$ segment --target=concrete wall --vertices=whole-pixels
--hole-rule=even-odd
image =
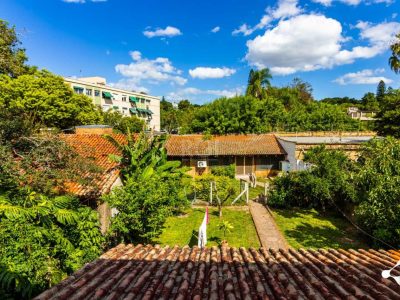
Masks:
[[[289,162],[291,166],[291,170],[297,170],[297,160],[296,147],[296,143],[294,142],[289,141],[285,141],[279,138],[278,137],[278,141],[287,154],[286,156],[286,160],[289,161]]]
[[[184,164],[182,165],[190,168],[187,174],[193,177],[199,176],[211,173],[211,168],[210,160],[217,157],[190,157],[192,158],[184,157],[185,158],[177,157],[171,157],[168,159],[175,160],[179,160]],[[255,176],[264,177],[271,176],[277,174],[278,168],[270,168],[263,170],[257,170],[256,160],[254,156],[245,156],[251,159],[251,163],[246,162],[246,165],[248,165],[249,172],[257,174]],[[207,161],[207,167],[203,168],[197,168],[197,161]],[[244,169],[238,174],[238,168],[236,168],[236,175],[247,175],[247,172],[244,171]],[[237,158],[243,156],[238,156],[234,157],[231,157],[233,164],[237,165]],[[220,162],[217,166],[228,166]],[[276,161],[283,160],[278,156],[276,156]]]
[[[104,235],[105,234],[109,228],[112,215],[112,213],[114,213],[107,203],[103,202],[97,207],[97,211],[99,215],[100,225],[101,231]],[[122,181],[119,177],[114,183],[111,188],[111,192],[115,187],[122,186]]]
[[[306,132],[278,132],[274,133],[278,138],[279,136],[286,137],[308,137],[306,136],[313,137],[321,137],[340,136],[344,137],[361,136],[376,136],[377,134],[376,132],[372,131],[353,131],[349,132],[341,131],[310,131]]]

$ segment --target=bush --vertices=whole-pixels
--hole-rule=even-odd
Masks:
[[[209,202],[210,188],[211,182],[215,182],[217,189],[217,194],[223,203],[223,204],[232,202],[240,192],[240,183],[235,179],[231,178],[227,176],[218,176],[210,174],[206,174],[201,176],[196,177],[192,183],[192,188],[196,193],[196,198],[204,200]]]
[[[217,166],[211,167],[211,174],[217,176],[225,176],[231,178],[235,178],[235,164],[231,164],[227,166]]]
[[[134,142],[128,135],[128,144],[120,144],[110,136],[109,139],[121,149],[122,157],[113,157],[116,161],[120,163],[123,186],[114,190],[111,194],[105,196],[104,200],[109,203],[111,207],[118,210],[118,214],[111,219],[110,235],[112,243],[127,243],[150,242],[160,234],[166,218],[174,213],[183,209],[188,203],[183,184],[187,169],[180,167],[181,163],[177,161],[168,161],[165,146],[166,136],[157,136],[151,137],[141,134]]]
[[[92,261],[100,255],[104,239],[100,232],[100,226],[96,212],[90,208],[80,205],[78,199],[67,197],[48,198],[31,192],[25,195],[21,194],[10,196],[4,194],[0,196],[0,295],[5,294],[11,295],[16,299],[29,299],[44,290],[58,283],[65,277],[80,268],[85,263]],[[2,276],[7,273],[7,277]]]
[[[272,188],[270,191],[268,201],[271,205],[281,207],[291,207],[293,206],[307,208],[314,208],[324,210],[329,207],[335,207],[337,204],[343,208],[355,199],[355,192],[352,184],[351,173],[353,165],[343,152],[339,151],[326,151],[324,146],[309,150],[305,156],[305,160],[313,164],[310,170],[298,172],[292,172],[277,178],[272,183]]]
[[[400,190],[399,186],[400,178],[400,141],[393,138],[387,138],[385,139],[375,139],[366,144],[357,162],[358,171],[355,177],[356,186],[358,193],[359,204],[355,211],[355,216],[358,223],[361,227],[374,236],[395,247],[400,247]]]

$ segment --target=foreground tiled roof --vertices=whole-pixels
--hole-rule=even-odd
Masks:
[[[277,155],[286,154],[274,135],[272,134],[251,134],[247,135],[228,135],[214,136],[206,140],[204,135],[170,135],[166,144],[166,148],[169,156],[203,156],[226,155]]]
[[[74,148],[77,153],[83,157],[92,160],[101,170],[100,174],[96,174],[96,184],[99,190],[95,191],[88,187],[75,182],[67,183],[68,190],[76,195],[85,196],[93,193],[97,194],[101,194],[109,191],[114,182],[116,181],[119,176],[119,170],[115,167],[118,165],[109,158],[111,154],[118,155],[122,154],[115,145],[102,135],[98,134],[67,134],[59,136],[69,145]],[[120,143],[127,141],[124,135],[112,135],[114,139]]]
[[[392,268],[400,258],[400,252],[378,250],[291,250],[241,249],[225,247],[204,248],[204,249],[184,247],[135,246],[122,244],[110,250],[95,261],[86,265],[80,270],[57,285],[38,296],[36,299],[339,299],[400,299],[400,286],[390,279],[384,279],[381,275],[382,270]],[[400,275],[395,269],[392,275]]]

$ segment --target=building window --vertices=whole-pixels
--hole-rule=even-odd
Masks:
[[[95,90],[94,93],[95,96],[98,97],[100,96],[100,91],[99,90]]]
[[[92,89],[86,89],[86,95],[88,96],[92,96]]]
[[[145,102],[150,103],[150,100],[148,99],[145,100],[147,101]]]
[[[122,113],[124,114],[128,114],[128,108],[127,107],[123,107],[123,109]]]
[[[145,99],[142,98],[141,101],[142,104],[145,103]]]
[[[127,101],[127,96],[122,95],[124,96],[122,96],[122,101],[125,102]]]
[[[74,86],[73,88],[75,93],[79,94],[83,94],[84,90],[82,87],[80,87]]]

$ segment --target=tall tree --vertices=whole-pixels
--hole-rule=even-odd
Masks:
[[[382,102],[385,96],[386,90],[386,86],[384,81],[382,80],[378,83],[376,95],[376,100],[380,103]]]
[[[265,88],[271,85],[270,83],[270,79],[272,79],[272,76],[269,69],[265,68],[260,70],[255,71],[252,69],[250,70],[247,89],[246,91],[246,95],[255,97],[259,99],[262,99],[265,95]]]
[[[297,77],[293,79],[291,86],[294,89],[298,91],[299,95],[299,99],[301,102],[306,104],[311,102],[313,99],[312,93],[313,91],[311,84]]]
[[[35,123],[40,123],[45,126],[50,127],[54,127],[63,129],[78,125],[91,124],[101,121],[101,116],[100,112],[95,106],[90,98],[84,95],[75,94],[72,89],[65,84],[62,78],[44,70],[38,71],[33,74],[28,74],[22,75],[17,78],[11,78],[7,76],[0,76],[0,110],[7,110],[14,115],[26,114],[29,113],[33,118]]]
[[[363,96],[361,100],[365,110],[378,110],[379,106],[376,98],[374,93],[368,92]]]
[[[400,137],[400,90],[393,90],[387,93],[384,99],[383,103],[381,103],[381,109],[377,115],[376,128],[379,134],[386,135],[391,135],[398,138]]]
[[[396,36],[396,40],[390,47],[392,54],[390,58],[389,59],[389,64],[391,68],[396,74],[400,72],[400,34],[399,32]]]
[[[20,48],[20,42],[17,36],[16,32],[15,27],[10,27],[6,21],[0,19],[0,74],[4,74],[13,77],[17,77],[28,72],[31,68],[25,64],[27,60],[25,49]]]

